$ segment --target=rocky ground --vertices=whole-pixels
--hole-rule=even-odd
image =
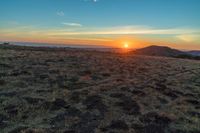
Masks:
[[[0,45],[0,132],[5,133],[41,133],[45,132],[52,133],[56,132],[61,133],[200,133],[200,61],[189,60],[160,57],[141,56],[127,53],[121,54],[79,50],[73,49],[64,50],[42,49],[35,48],[29,49],[21,49],[17,47],[6,48]]]

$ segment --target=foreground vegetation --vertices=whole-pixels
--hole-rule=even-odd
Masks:
[[[100,132],[110,133],[200,133],[200,62],[192,60],[161,57],[154,57],[130,54],[122,54],[80,50],[81,49],[69,49],[29,48],[6,46],[0,46],[0,132],[10,133],[23,132],[23,133],[34,132],[40,133],[47,132],[80,133],[102,133]]]

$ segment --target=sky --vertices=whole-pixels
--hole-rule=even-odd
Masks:
[[[65,44],[98,45],[116,47],[121,47],[125,44],[129,44],[130,48],[138,48],[150,45],[162,45],[180,49],[196,49],[200,50],[200,0],[0,0],[0,41],[19,42],[55,43],[56,44]]]

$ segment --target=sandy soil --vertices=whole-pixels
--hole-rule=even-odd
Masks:
[[[0,132],[5,133],[16,133],[20,132],[25,133],[37,132],[36,133],[50,132],[69,133],[111,133],[200,133],[200,61],[177,59],[160,57],[140,56],[132,54],[120,54],[70,49],[66,50],[44,50],[36,48],[31,49],[7,48],[0,46]]]

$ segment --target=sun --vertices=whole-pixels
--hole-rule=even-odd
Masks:
[[[129,43],[125,42],[123,46],[123,47],[127,49],[128,47],[129,49]]]

